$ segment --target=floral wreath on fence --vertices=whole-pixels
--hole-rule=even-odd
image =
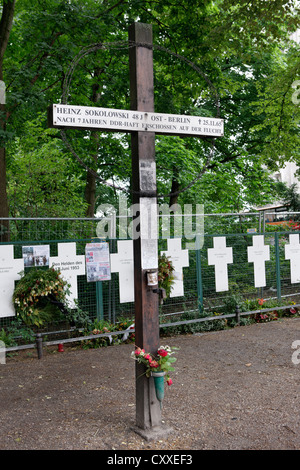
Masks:
[[[69,284],[61,277],[60,272],[53,268],[45,269],[31,269],[28,272],[23,274],[14,291],[13,296],[13,302],[17,316],[19,316],[25,324],[39,327],[48,321],[53,319],[54,316],[59,313],[58,305],[64,305],[69,291]]]

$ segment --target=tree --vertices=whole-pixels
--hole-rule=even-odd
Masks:
[[[0,145],[0,202],[1,200],[0,209],[0,218],[9,216],[9,211],[7,194],[6,189],[6,160],[5,143],[7,139],[6,128],[6,110],[5,99],[0,104],[0,131],[2,143]],[[7,0],[3,2],[1,19],[0,24],[0,81],[3,82],[4,75],[3,70],[3,65],[4,57],[6,52],[13,20],[15,5],[15,0]],[[4,231],[3,237],[6,241],[8,238],[8,221],[3,221],[1,226],[0,224],[0,233]]]
[[[284,69],[284,56],[294,57],[296,67],[297,57],[286,37],[296,26],[297,10],[292,8],[296,2],[283,0],[251,2],[244,0],[238,3],[229,0],[181,2],[167,0],[163,2],[132,0],[128,1],[106,0],[102,2],[72,0],[67,2],[60,0],[19,0],[16,7],[16,20],[12,28],[9,53],[4,56],[3,71],[8,87],[8,100],[5,119],[9,174],[12,182],[18,178],[18,161],[32,143],[31,153],[37,161],[44,158],[48,148],[55,157],[61,137],[59,131],[47,135],[57,144],[52,146],[44,143],[38,152],[34,147],[37,143],[27,138],[26,125],[35,122],[33,117],[45,112],[48,105],[59,100],[64,93],[69,103],[87,105],[92,103],[107,107],[129,107],[129,99],[127,30],[129,24],[137,20],[153,24],[154,33],[155,91],[156,111],[214,116],[219,102],[221,115],[225,120],[225,137],[216,141],[213,153],[210,139],[167,138],[157,137],[157,159],[159,194],[172,194],[168,199],[170,203],[200,196],[194,189],[202,186],[208,194],[214,194],[214,181],[222,181],[221,176],[235,175],[232,184],[240,195],[240,200],[233,198],[232,207],[241,207],[254,198],[253,189],[259,194],[261,180],[265,191],[270,186],[265,173],[258,169],[265,161],[270,167],[272,162],[268,155],[274,154],[274,126],[269,124],[273,114],[277,120],[280,106],[272,107],[270,77],[280,85],[276,67],[282,61],[281,73]],[[81,200],[89,206],[88,216],[94,214],[97,203],[116,194],[116,187],[122,187],[130,194],[130,176],[129,139],[127,135],[99,134],[87,132],[67,131],[67,137],[74,153],[66,146],[62,147],[67,160],[75,163],[69,166],[72,172],[78,164],[78,176],[81,182],[86,181],[84,189],[80,184]],[[285,134],[280,151],[290,144],[289,154],[292,159],[293,150],[289,138],[293,132],[293,147],[297,144],[295,127]],[[292,108],[284,107],[282,123],[288,121]],[[71,83],[66,81],[71,63],[74,67]],[[246,173],[259,174],[252,185]],[[269,110],[264,108],[266,97],[271,101]],[[251,185],[252,191],[244,190],[245,183]],[[74,154],[83,161],[84,166],[80,166]],[[3,184],[6,174],[1,172]],[[189,187],[189,193],[181,191]],[[201,198],[206,194],[200,190]]]

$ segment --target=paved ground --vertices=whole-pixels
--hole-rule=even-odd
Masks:
[[[55,450],[170,449],[174,450],[229,449],[253,450],[264,449],[300,450],[300,416],[299,412],[300,366],[292,362],[292,354],[298,354],[292,347],[293,341],[300,341],[300,319],[294,318],[281,321],[254,325],[202,335],[192,335],[162,339],[161,343],[180,347],[176,370],[173,375],[174,385],[166,389],[163,411],[163,421],[174,430],[169,436],[158,441],[145,441],[131,429],[135,424],[135,404],[134,361],[129,357],[134,345],[124,345],[91,350],[69,349],[62,353],[50,351],[39,361],[35,351],[9,358],[0,367],[0,396],[1,408],[0,449],[21,450]]]

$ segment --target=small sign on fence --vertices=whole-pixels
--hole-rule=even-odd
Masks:
[[[87,282],[92,282],[110,280],[111,276],[110,261],[109,246],[108,242],[102,242],[100,243],[95,243],[87,244],[85,249],[86,259],[86,268]]]

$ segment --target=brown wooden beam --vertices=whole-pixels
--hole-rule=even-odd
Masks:
[[[145,250],[156,250],[156,254],[148,252],[151,259],[157,257],[157,241],[151,243],[150,248],[144,246],[140,236],[134,238],[134,271],[135,293],[135,329],[136,345],[148,352],[155,354],[159,347],[159,325],[158,296],[152,289],[147,287],[147,271],[143,265]],[[154,112],[153,65],[152,34],[152,28],[150,24],[134,23],[129,29],[129,40],[138,44],[129,48],[130,68],[131,109],[146,112]],[[142,196],[147,200],[147,204],[156,204],[156,184],[155,157],[155,134],[151,132],[133,132],[131,136],[132,168],[132,188],[134,192],[133,199],[133,204],[140,204]],[[161,418],[160,405],[155,395],[153,378],[145,378],[143,367],[137,364],[136,371],[136,425],[142,429],[150,429],[161,425]],[[146,169],[147,178],[141,178],[142,169]]]

